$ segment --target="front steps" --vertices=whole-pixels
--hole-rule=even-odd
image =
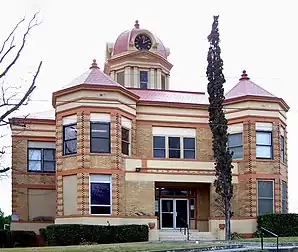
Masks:
[[[184,231],[179,229],[175,230],[159,230],[159,240],[162,241],[187,241],[187,231],[185,235],[184,232]],[[189,240],[192,241],[206,241],[215,240],[217,239],[213,236],[211,232],[200,232],[197,230],[189,230]]]

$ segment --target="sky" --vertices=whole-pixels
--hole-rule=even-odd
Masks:
[[[237,83],[242,71],[246,70],[251,80],[275,95],[284,99],[291,107],[288,118],[289,194],[289,212],[298,212],[298,199],[296,195],[298,184],[295,179],[298,175],[294,158],[295,154],[295,140],[298,136],[295,125],[298,121],[298,100],[296,96],[296,78],[298,51],[298,39],[296,33],[296,5],[295,0],[274,1],[259,1],[227,0],[209,1],[186,0],[182,1],[154,0],[144,2],[129,0],[113,0],[105,1],[87,0],[81,1],[59,0],[0,0],[1,4],[0,27],[0,44],[20,19],[25,15],[29,20],[36,11],[40,11],[38,16],[41,24],[33,30],[28,39],[25,49],[11,75],[7,77],[6,82],[27,87],[38,64],[42,60],[43,64],[32,99],[31,104],[23,108],[18,112],[23,114],[51,109],[51,94],[67,84],[72,80],[88,69],[94,57],[102,69],[105,58],[105,47],[107,42],[114,42],[120,33],[133,27],[135,20],[139,20],[140,28],[145,28],[156,34],[171,51],[169,60],[174,66],[171,71],[170,82],[170,88],[174,90],[206,91],[206,74],[208,43],[207,37],[211,30],[213,15],[219,15],[219,25],[221,41],[222,56],[224,63],[224,74],[226,78],[225,91],[229,90]],[[0,209],[9,215],[11,211],[11,182],[9,177],[0,179]]]

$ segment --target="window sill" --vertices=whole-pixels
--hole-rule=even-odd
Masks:
[[[275,160],[274,159],[266,158],[256,158],[256,161],[269,162],[274,162]]]
[[[97,153],[93,152],[91,153],[90,151],[89,155],[92,156],[109,156],[112,154],[110,153]]]
[[[50,172],[37,171],[33,171],[27,170],[27,173],[30,173],[32,175],[55,175],[56,173],[56,171]]]
[[[62,158],[65,158],[77,156],[77,153],[73,153],[71,154],[64,154],[63,153]]]

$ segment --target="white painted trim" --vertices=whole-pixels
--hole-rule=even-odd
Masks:
[[[132,126],[132,124],[131,120],[124,117],[121,117],[121,125],[126,128],[130,130],[131,130]]]
[[[56,149],[56,143],[54,142],[40,142],[28,141],[28,148],[36,148],[51,149]]]
[[[272,131],[273,127],[272,123],[262,122],[256,122],[256,130],[259,131]]]
[[[152,132],[153,136],[158,136],[156,135],[165,136],[169,136],[176,137],[174,136],[181,137],[191,137],[195,138],[196,136],[196,129],[194,128],[182,128],[164,127],[152,127]]]
[[[77,121],[77,116],[76,114],[74,115],[63,117],[62,122],[63,125],[75,124]]]
[[[104,113],[91,113],[90,116],[90,121],[95,122],[109,122],[111,121],[110,114]]]
[[[242,133],[243,131],[243,124],[241,123],[237,124],[228,125],[228,134]]]

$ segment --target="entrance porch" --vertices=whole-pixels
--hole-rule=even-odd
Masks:
[[[155,182],[155,214],[158,218],[158,228],[162,230],[177,230],[185,228],[202,232],[209,232],[210,201],[210,183],[191,183],[169,182]]]

